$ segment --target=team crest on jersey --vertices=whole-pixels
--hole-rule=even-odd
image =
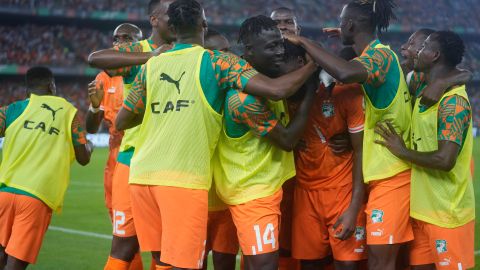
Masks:
[[[441,254],[447,252],[447,241],[445,240],[436,240],[436,249],[438,254]]]
[[[375,209],[372,211],[371,218],[373,224],[377,223],[381,223],[383,222],[383,218],[384,212],[381,210]]]
[[[325,118],[329,118],[334,116],[335,115],[335,111],[334,104],[330,102],[324,102],[322,106],[322,112]]]
[[[113,86],[109,88],[108,88],[107,92],[112,94],[116,92],[116,88]]]
[[[358,226],[357,226],[355,231],[355,235],[356,241],[360,241],[364,240],[366,236],[366,232],[364,227]]]

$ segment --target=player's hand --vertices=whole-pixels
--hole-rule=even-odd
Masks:
[[[345,133],[341,133],[343,134],[337,134],[331,137],[328,141],[328,145],[333,153],[337,155],[349,152],[353,150],[351,143],[349,134]]]
[[[284,39],[289,41],[290,42],[295,45],[301,45],[302,43],[302,37],[297,35],[289,34],[285,34],[284,37]]]
[[[323,28],[323,32],[327,34],[329,38],[335,38],[340,37],[341,33],[341,29],[340,28],[330,27],[328,28]]]
[[[300,139],[297,143],[295,147],[295,151],[306,151],[308,147],[306,141],[304,139]]]
[[[334,233],[335,231],[334,237],[343,241],[346,240],[352,236],[356,229],[357,213],[349,208],[341,215],[333,226]]]
[[[88,84],[88,93],[89,99],[93,108],[99,108],[104,96],[103,84],[102,80],[98,85],[96,80],[95,80]]]
[[[174,45],[172,44],[165,44],[163,45],[151,52],[152,56],[153,58],[153,56],[157,56],[167,51],[172,49]]]
[[[426,107],[430,107],[439,102],[445,91],[446,89],[438,80],[428,84],[428,86],[424,88],[421,94],[421,96],[420,103]]]
[[[379,140],[375,140],[375,143],[379,144],[385,147],[393,154],[398,157],[402,155],[405,151],[407,149],[402,137],[397,133],[390,121],[376,123],[375,133],[379,134],[383,139],[383,141]]]

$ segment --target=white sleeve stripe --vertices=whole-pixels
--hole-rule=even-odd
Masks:
[[[363,131],[364,129],[364,125],[360,125],[362,126],[358,126],[353,128],[348,128],[349,133],[358,133]]]

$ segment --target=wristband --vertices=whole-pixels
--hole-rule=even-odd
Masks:
[[[93,107],[90,103],[89,110],[89,111],[95,114],[99,112],[100,111],[100,107],[98,108],[93,108]]]

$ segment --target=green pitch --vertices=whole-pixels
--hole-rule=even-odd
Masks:
[[[102,270],[110,249],[110,241],[108,237],[111,233],[111,227],[106,209],[104,205],[103,182],[103,170],[107,155],[107,149],[96,149],[90,165],[86,167],[74,166],[72,170],[71,184],[66,195],[64,209],[62,214],[54,216],[51,223],[51,229],[47,232],[37,264],[28,268],[35,270],[66,270],[70,269],[87,270]],[[480,150],[476,146],[473,153],[476,158],[476,175],[475,184],[476,190],[480,190]],[[145,269],[149,268],[150,261],[148,254],[144,254]],[[480,196],[477,195],[477,217],[480,212]],[[480,225],[476,223],[476,234],[480,233]],[[480,250],[480,243],[477,239],[475,249]],[[480,251],[475,259],[480,259]],[[476,144],[480,143],[480,139],[476,139]],[[475,268],[480,270],[480,265]]]

